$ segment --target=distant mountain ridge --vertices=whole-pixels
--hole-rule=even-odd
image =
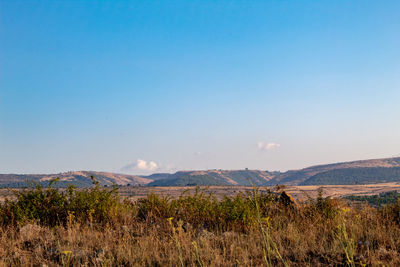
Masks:
[[[178,172],[174,174],[157,175],[147,176],[148,179],[155,178],[153,182],[149,183],[148,186],[172,186],[195,185],[251,185],[252,183],[258,186],[266,186],[279,184],[294,185],[305,185],[338,184],[339,180],[341,184],[375,183],[379,182],[394,181],[400,182],[400,176],[396,170],[390,169],[400,167],[400,157],[393,158],[362,160],[313,166],[298,170],[292,170],[285,172],[275,172],[255,170],[222,170],[192,171]],[[338,174],[338,181],[335,180],[335,174]],[[339,172],[335,170],[348,170]]]
[[[91,176],[94,176],[97,181],[103,186],[116,184],[121,185],[142,185],[153,181],[143,177],[132,175],[120,174],[107,172],[85,171],[72,171],[56,174],[0,174],[0,187],[22,187],[28,185],[27,181],[38,183],[46,187],[52,179],[59,178],[59,180],[56,184],[57,186],[64,187],[72,184],[81,187],[87,187],[92,185],[92,181]]]
[[[153,182],[149,183],[148,186],[167,186],[204,185],[251,185],[252,182],[256,185],[263,185],[267,184],[270,180],[274,178],[274,174],[270,172],[266,171],[254,170],[218,170],[196,171],[181,171],[174,174],[169,174],[164,177],[157,177],[158,179]],[[149,178],[152,176],[146,176]]]
[[[297,185],[306,183],[306,181],[315,175],[333,170],[355,168],[383,168],[400,167],[400,156],[395,158],[374,159],[368,160],[362,160],[347,162],[336,163],[323,165],[318,165],[305,168],[300,170],[288,171],[276,177],[273,182],[277,184],[288,184]]]
[[[172,186],[215,185],[230,185],[234,186],[239,185],[248,186],[252,184],[259,186],[267,186],[279,184],[294,185],[314,185],[347,184],[364,184],[384,182],[400,182],[400,157],[393,158],[376,159],[337,163],[313,166],[298,170],[292,170],[285,172],[273,172],[261,170],[215,170],[193,171],[179,171],[175,173],[157,173],[146,176],[119,174],[108,172],[82,171],[78,171],[55,174],[0,174],[0,187],[19,187],[27,185],[26,181],[34,181],[46,186],[51,180],[59,176],[60,180],[57,184],[62,187],[73,184],[79,187],[87,187],[92,185],[91,176],[98,180],[101,185],[110,185],[114,184],[121,185]]]

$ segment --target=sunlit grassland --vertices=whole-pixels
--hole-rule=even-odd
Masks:
[[[38,187],[15,192],[13,199],[2,203],[0,207],[0,266],[38,266],[42,265],[85,266],[306,266],[331,266],[384,265],[395,266],[400,264],[400,202],[379,208],[363,205],[352,206],[342,200],[319,197],[296,203],[285,197],[281,189],[269,190],[256,188],[252,191],[222,198],[217,198],[200,190],[173,198],[152,194],[135,201],[120,198],[117,189],[102,188],[96,183],[92,188],[78,190],[72,187],[66,190],[48,189]]]

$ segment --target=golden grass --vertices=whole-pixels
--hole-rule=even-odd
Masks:
[[[372,195],[395,190],[400,191],[400,183],[394,182],[389,183],[383,183],[359,185],[340,185],[296,186],[285,186],[285,191],[291,194],[294,198],[299,199],[306,200],[308,196],[317,197],[319,188],[323,188],[323,193],[324,197],[341,197],[347,195]],[[152,192],[161,196],[166,196],[179,197],[183,192],[188,191],[193,193],[196,189],[196,186],[174,187],[145,187],[122,187],[119,189],[120,195],[135,200],[145,197]],[[218,198],[222,198],[225,196],[232,196],[236,195],[240,192],[252,191],[254,189],[250,186],[201,186],[201,190],[208,194],[209,192]]]
[[[163,225],[132,222],[124,225],[100,227],[76,224],[66,227],[58,227],[52,228],[29,224],[19,228],[0,228],[0,266],[128,266],[180,266],[182,259],[183,266],[261,266],[265,264],[263,251],[264,247],[263,237],[258,229],[251,229],[248,233],[228,232],[210,232],[204,229],[191,229],[186,231],[181,227],[176,226],[176,239],[179,243],[179,250],[171,229]],[[285,225],[277,226],[271,231],[271,237],[277,246],[278,250],[289,266],[321,266],[344,265],[348,263],[346,253],[341,235],[340,222],[324,224],[317,222],[310,225],[289,222]],[[357,264],[399,266],[400,262],[399,251],[400,233],[397,226],[388,227],[382,225],[364,212],[359,213],[360,218],[349,216],[345,223],[348,235],[355,248],[354,259]],[[272,266],[284,266],[275,253],[272,251]],[[350,217],[356,221],[349,221]]]
[[[320,198],[297,204],[297,206],[282,204],[276,195],[266,195],[272,197],[270,203],[251,195],[243,195],[233,204],[231,213],[240,215],[240,209],[250,209],[248,214],[255,217],[248,220],[242,217],[222,226],[218,217],[225,211],[215,211],[216,217],[202,218],[205,206],[199,205],[202,201],[207,205],[214,205],[208,212],[214,212],[224,200],[211,200],[202,195],[183,196],[175,202],[152,195],[143,202],[125,203],[129,208],[119,210],[114,219],[106,222],[79,221],[69,217],[65,224],[50,227],[35,221],[0,226],[0,266],[267,266],[396,266],[400,266],[400,246],[399,203],[382,211],[366,205],[359,207],[352,207],[339,200]],[[168,212],[175,214],[172,218]]]

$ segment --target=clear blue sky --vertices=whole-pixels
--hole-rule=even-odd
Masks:
[[[322,163],[400,155],[400,1],[308,1],[206,1],[36,1],[0,0],[0,173],[41,173],[74,170],[98,170],[143,173],[189,169],[241,169],[247,167],[253,169],[284,170]]]

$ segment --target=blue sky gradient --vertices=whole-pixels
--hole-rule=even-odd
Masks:
[[[144,173],[190,169],[241,169],[247,167],[253,169],[286,170],[322,163],[400,155],[400,1],[390,1],[157,1],[4,1],[0,1],[0,173],[39,173],[81,170],[121,171],[128,164],[132,173]],[[280,144],[270,149],[262,149],[259,142]],[[139,159],[148,163],[140,165]]]

